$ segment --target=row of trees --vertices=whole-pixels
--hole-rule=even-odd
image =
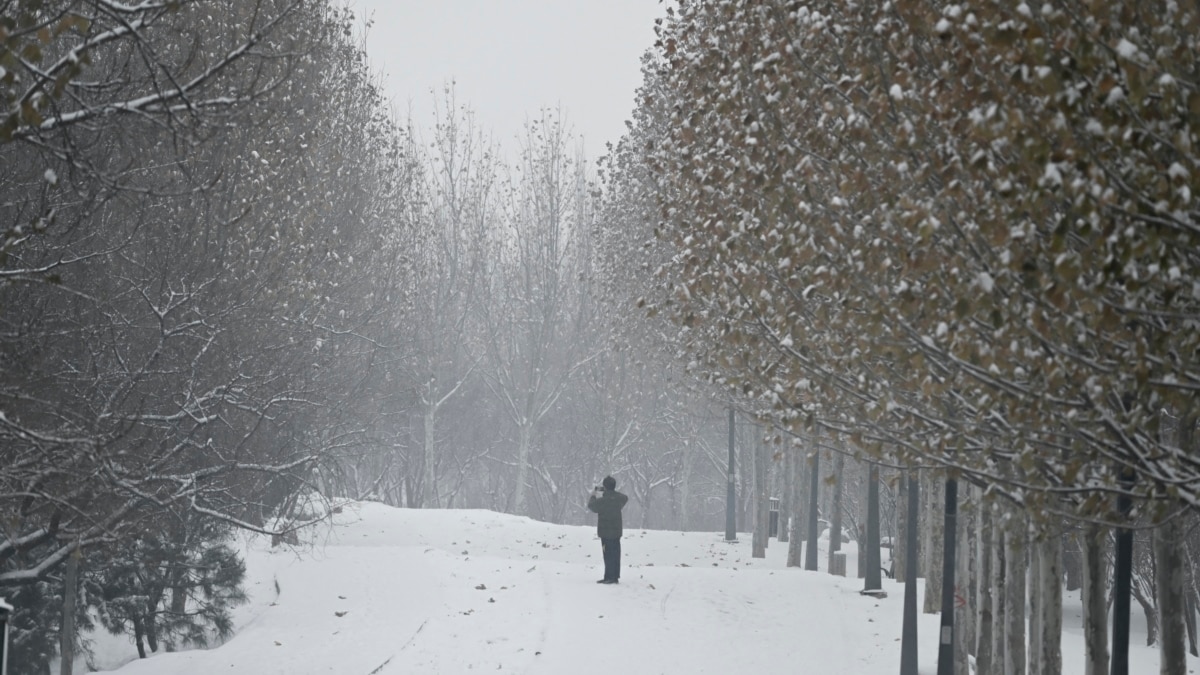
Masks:
[[[804,435],[807,455],[822,436],[838,438],[863,458],[928,471],[981,488],[984,518],[1002,508],[1005,536],[979,535],[982,559],[1007,551],[973,588],[980,603],[1029,559],[1052,617],[1060,592],[1062,530],[1083,527],[1082,541],[1097,542],[1100,525],[1120,526],[1116,556],[1125,558],[1133,525],[1167,528],[1157,539],[1158,602],[1196,595],[1182,564],[1185,531],[1200,503],[1200,467],[1194,439],[1200,378],[1200,217],[1197,207],[1197,10],[1171,1],[1146,5],[1047,3],[840,2],[779,0],[753,3],[684,1],[660,24],[658,45],[644,60],[644,81],[632,129],[607,160],[608,202],[625,240],[644,242],[645,255],[632,261],[614,244],[604,272],[616,292],[647,307],[650,323],[689,359],[692,373],[728,387],[744,408],[788,435]],[[1058,635],[1051,622],[1034,623],[1035,655],[1024,652],[1024,623],[1014,620],[995,630],[1021,634],[983,672],[1057,671]],[[1182,672],[1185,610],[1162,610],[1163,672]],[[1087,621],[1105,626],[1104,579],[1091,575]],[[1108,648],[1091,631],[1088,660],[1095,673],[1107,670]],[[1103,569],[1103,547],[1088,545],[1086,568]],[[1019,604],[1008,616],[1024,617],[1025,588],[1007,590]],[[1119,584],[1113,591],[1118,615],[1132,592]],[[1124,647],[1113,644],[1114,673]]]
[[[958,537],[1008,565],[963,569],[981,620],[969,643],[976,651],[1024,627],[986,628],[1006,569],[1025,561],[1027,529],[1049,592],[1065,529],[1095,543],[1101,523],[1180,527],[1197,502],[1193,399],[1197,380],[1195,177],[1194,13],[1167,2],[1155,9],[958,7],[918,1],[857,7],[835,2],[683,3],[660,28],[630,132],[604,161],[598,183],[560,116],[545,112],[526,127],[510,165],[449,93],[431,130],[417,134],[391,120],[353,38],[352,17],[319,4],[280,0],[151,3],[63,0],[2,7],[0,69],[3,230],[0,452],[0,583],[21,607],[13,661],[45,670],[60,623],[94,621],[131,634],[143,652],[200,640],[228,629],[227,607],[239,599],[240,562],[226,544],[232,527],[282,534],[326,513],[304,506],[312,492],[409,506],[492,508],[564,523],[586,522],[581,495],[603,475],[613,473],[634,499],[627,517],[640,525],[719,529],[725,505],[728,405],[788,440],[771,464],[793,522],[814,542],[818,514],[870,540],[847,481],[839,499],[811,508],[826,450],[923,470],[928,513],[936,511],[933,474],[967,479],[978,520]],[[762,519],[762,431],[738,427],[741,523]],[[999,673],[1025,662],[1023,636],[984,658]],[[1182,597],[1181,564],[1156,565],[1163,591]],[[883,511],[900,519],[899,481],[884,487]],[[1160,561],[1177,560],[1186,537],[1166,535]],[[1082,548],[1082,569],[1103,568],[1104,547]],[[1179,624],[1162,622],[1163,644],[1181,645]],[[928,554],[936,559],[937,518],[927,519]],[[1037,649],[1053,655],[1058,639],[1045,629]],[[1087,614],[1095,625],[1107,603],[1092,601]],[[923,565],[936,601],[935,564]],[[1105,590],[1094,572],[1085,597]],[[1105,646],[1089,641],[1096,668]]]

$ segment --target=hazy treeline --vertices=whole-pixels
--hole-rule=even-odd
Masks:
[[[568,126],[548,112],[526,128],[518,158],[505,161],[449,91],[439,121],[416,132],[393,120],[358,42],[354,17],[325,3],[287,0],[145,3],[60,0],[0,4],[0,526],[0,593],[15,605],[10,661],[19,672],[47,672],[54,654],[77,646],[59,637],[96,626],[131,635],[142,655],[226,636],[244,570],[231,534],[237,529],[272,533],[277,540],[328,512],[312,497],[376,499],[401,506],[494,508],[558,522],[584,523],[582,502],[591,484],[612,472],[631,496],[630,524],[717,528],[724,503],[725,418],[655,339],[634,350],[614,337],[638,312],[603,295],[597,280],[601,205],[594,164],[579,154]]]

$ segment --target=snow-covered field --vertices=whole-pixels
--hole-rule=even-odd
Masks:
[[[599,544],[592,527],[550,525],[519,517],[478,510],[403,510],[372,503],[351,503],[315,536],[315,543],[301,550],[273,549],[257,538],[246,545],[249,604],[238,610],[239,630],[227,643],[213,649],[160,654],[138,661],[132,644],[97,635],[96,662],[123,675],[301,674],[378,675],[497,673],[597,675],[621,672],[632,675],[717,673],[895,675],[899,664],[903,586],[885,579],[886,599],[861,597],[862,582],[785,567],[786,545],[772,541],[766,559],[752,559],[748,534],[730,545],[720,534],[625,530],[622,582],[614,587],[595,584],[602,575]],[[1063,672],[1082,674],[1082,642],[1077,629],[1078,602],[1067,599]],[[937,615],[920,616],[921,673],[935,673]],[[1143,646],[1144,634],[1133,638],[1131,673],[1157,673],[1157,651]],[[848,568],[856,570],[852,543]]]

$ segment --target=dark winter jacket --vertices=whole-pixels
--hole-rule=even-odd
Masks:
[[[622,518],[621,511],[628,500],[627,496],[615,490],[605,490],[602,495],[598,497],[594,494],[590,497],[587,505],[590,510],[598,514],[597,529],[599,537],[603,539],[618,538],[622,537]]]

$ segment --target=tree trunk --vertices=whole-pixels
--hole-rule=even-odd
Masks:
[[[1110,670],[1113,675],[1129,675],[1130,602],[1132,587],[1133,534],[1129,527],[1121,527],[1116,530],[1114,538],[1113,591],[1112,628]],[[1118,479],[1124,491],[1117,495],[1117,509],[1124,523],[1131,523],[1132,499],[1128,492],[1133,487],[1137,475],[1127,468],[1120,468]],[[1151,630],[1152,626],[1148,625],[1148,634],[1153,635]],[[1149,612],[1147,617],[1153,619],[1153,613]]]
[[[859,556],[866,561],[864,590],[882,590],[880,543],[879,475],[878,464],[870,463],[868,471],[867,520],[865,542],[865,551],[860,549]]]
[[[842,500],[844,476],[845,454],[838,453],[835,462],[835,480],[831,507],[829,545],[829,563],[826,568],[832,573],[835,568],[833,561],[836,553],[840,551],[842,540]]]
[[[653,510],[652,508],[654,487],[647,484],[643,497],[641,505],[642,511],[642,520],[641,524],[643,529],[652,529],[652,518]]]
[[[1186,538],[1188,533],[1182,513],[1164,523],[1155,533],[1155,550],[1161,635],[1161,675],[1183,675],[1187,670],[1187,647],[1189,639],[1189,617],[1193,624],[1190,632],[1191,646],[1195,649],[1194,616],[1190,614],[1188,574],[1192,567],[1187,556]],[[1185,455],[1190,456],[1195,452],[1194,435],[1197,417],[1189,411],[1181,415],[1176,428],[1176,445]]]
[[[519,427],[518,438],[518,451],[512,513],[516,515],[526,515],[525,496],[532,431],[532,422],[525,419]]]
[[[690,527],[690,491],[694,452],[691,443],[685,443],[681,451],[682,455],[682,473],[679,479],[678,497],[679,501],[679,530],[686,532]]]
[[[1039,532],[1028,540],[1028,569],[1027,573],[1028,585],[1027,603],[1028,621],[1028,675],[1042,675],[1050,671],[1043,671],[1043,665],[1037,657],[1042,653],[1043,624],[1044,616],[1043,609],[1044,599],[1038,592],[1042,582],[1041,573],[1041,557],[1042,553],[1041,542],[1042,532]]]
[[[802,555],[802,547],[804,539],[806,494],[804,489],[805,481],[805,468],[807,463],[799,447],[791,447],[788,452],[792,455],[791,466],[791,478],[793,485],[793,492],[791,508],[791,525],[793,529],[789,542],[787,560],[787,567],[799,567],[803,566]]]
[[[1187,671],[1187,633],[1185,615],[1188,610],[1185,578],[1184,541],[1187,533],[1184,527],[1182,516],[1176,516],[1160,526],[1154,534],[1157,580],[1157,600],[1161,633],[1160,638],[1160,675],[1185,675]]]
[[[780,543],[790,543],[790,525],[789,520],[792,513],[792,502],[794,498],[795,484],[793,479],[794,473],[792,466],[795,460],[793,452],[789,450],[782,453],[781,482],[781,496],[778,508],[778,521],[777,538]]]
[[[186,611],[188,595],[186,588],[182,586],[174,586],[171,590],[170,612],[175,617],[180,617],[184,615]],[[167,642],[165,646],[166,651],[171,652],[175,650],[175,646],[173,642]],[[182,581],[182,578],[175,580],[178,582]]]
[[[949,479],[942,483],[944,509],[942,532],[946,535],[942,545],[941,577],[942,583],[940,603],[940,629],[938,659],[938,675],[953,675],[955,667],[955,644],[961,641],[955,621],[957,615],[955,594],[956,580],[956,560],[958,521],[957,481]]]
[[[735,411],[731,407],[728,412],[728,460],[726,482],[726,508],[725,541],[736,541],[736,508],[735,465],[736,457],[735,452],[736,442]]]
[[[1062,670],[1062,650],[1061,646],[1062,626],[1062,536],[1056,531],[1048,534],[1039,542],[1038,563],[1038,583],[1035,594],[1040,597],[1039,604],[1041,612],[1039,646],[1039,651],[1033,653],[1031,663],[1035,661],[1040,665],[1040,672],[1046,675],[1058,675]]]
[[[977,576],[978,612],[978,630],[976,652],[976,675],[993,675],[993,639],[994,635],[993,612],[993,564],[994,556],[993,545],[992,506],[981,499],[978,505],[978,538],[976,552],[979,566]]]
[[[1027,663],[1026,652],[1026,613],[1027,525],[1024,516],[1017,516],[1005,535],[1007,549],[1005,557],[1007,567],[1005,601],[1005,675],[1025,675]]]
[[[437,395],[433,389],[434,383],[432,379],[427,385],[425,408],[423,418],[423,471],[421,495],[421,508],[433,508],[439,505],[436,483],[436,459],[435,455],[436,429],[436,424],[438,412],[436,403],[432,399]]]
[[[1106,532],[1097,526],[1087,525],[1079,537],[1082,559],[1081,579],[1082,583],[1083,625],[1085,644],[1085,675],[1108,675],[1110,662],[1107,638],[1108,620],[1107,591],[1106,587],[1107,573],[1105,557]]]
[[[1200,650],[1198,650],[1197,637],[1197,619],[1196,615],[1198,610],[1196,595],[1193,593],[1187,593],[1187,611],[1185,617],[1185,623],[1188,635],[1189,651],[1192,656],[1200,656]]]
[[[916,588],[917,568],[914,560],[907,560],[903,605],[903,613],[900,675],[918,675],[918,625]],[[920,490],[919,480],[914,470],[910,469],[906,472],[908,479],[907,513],[909,522],[913,525],[908,531],[908,544],[906,548],[910,558],[917,548],[917,530],[914,523],[919,520],[920,502]]]
[[[147,613],[145,624],[147,643],[150,653],[157,653],[158,647],[157,625],[155,621],[152,607]]]
[[[975,595],[971,592],[973,588],[974,562],[972,534],[975,528],[971,527],[978,508],[978,503],[974,496],[974,491],[968,482],[960,485],[960,500],[957,524],[955,558],[955,622],[954,672],[964,675],[969,673],[969,655],[974,649],[976,637],[975,612]]]
[[[907,471],[900,473],[899,481],[896,512],[897,532],[891,554],[893,578],[900,581],[907,578],[906,569],[908,558],[907,546],[908,538],[907,534],[908,528],[907,508],[906,510],[908,486]]]
[[[862,516],[863,520],[855,529],[856,533],[854,537],[858,551],[856,559],[857,574],[857,578],[861,579],[865,579],[867,572],[867,561],[865,557],[865,548],[866,535],[865,528],[865,512]]]
[[[756,449],[751,441],[748,451],[744,448],[740,449],[738,460],[744,468],[736,474],[738,479],[735,493],[738,497],[737,502],[737,517],[736,522],[741,523],[744,531],[753,535],[756,526],[755,521],[757,514],[757,493],[754,486],[755,475],[754,470]]]
[[[807,539],[805,550],[805,570],[814,571],[818,570],[818,543],[819,531],[818,514],[820,471],[820,449],[814,451],[810,472],[809,490],[810,488]]]
[[[80,557],[80,549],[75,549],[68,557],[65,565],[64,580],[64,590],[60,639],[60,675],[71,675],[73,671],[75,638],[75,620],[78,589],[78,572]],[[0,635],[0,639],[5,639],[8,635]]]
[[[1063,566],[1066,582],[1065,591],[1081,590],[1082,586],[1082,552],[1078,536],[1073,535],[1064,537],[1063,548]]]
[[[1186,625],[1188,633],[1189,651],[1192,656],[1200,656],[1200,649],[1198,649],[1197,622],[1197,614],[1200,610],[1200,588],[1196,573],[1196,564],[1192,561],[1187,567],[1188,580]],[[1185,560],[1193,561],[1191,548],[1185,541]]]
[[[922,569],[925,575],[924,613],[936,613],[940,611],[942,596],[942,559],[944,551],[945,522],[941,512],[945,489],[944,482],[930,472],[922,472],[922,493],[928,496],[923,501],[925,505],[922,515],[922,529],[925,543]]]
[[[752,558],[765,558],[769,535],[769,501],[768,478],[768,446],[760,438],[755,440],[754,449],[754,456],[755,464],[754,469],[755,523],[752,544]]]
[[[991,675],[1006,675],[1007,649],[1006,633],[1007,629],[1007,602],[1009,573],[1007,555],[1008,542],[1002,519],[996,517],[1003,515],[994,506],[992,522],[993,579],[994,583],[992,592],[993,620],[991,657],[992,661]]]
[[[144,659],[147,658],[147,653],[145,648],[143,639],[144,635],[144,630],[142,622],[140,618],[136,616],[132,620],[135,636],[135,643],[140,659]]]
[[[1146,646],[1152,646],[1159,641],[1159,634],[1158,611],[1153,601],[1143,592],[1141,583],[1132,584],[1132,597],[1137,601],[1143,612],[1146,621],[1147,633]]]
[[[859,500],[859,519],[854,529],[853,538],[856,543],[857,551],[857,575],[860,579],[865,578],[867,565],[866,545],[867,535],[866,528],[870,518],[869,509],[869,495],[862,495],[868,498]]]

